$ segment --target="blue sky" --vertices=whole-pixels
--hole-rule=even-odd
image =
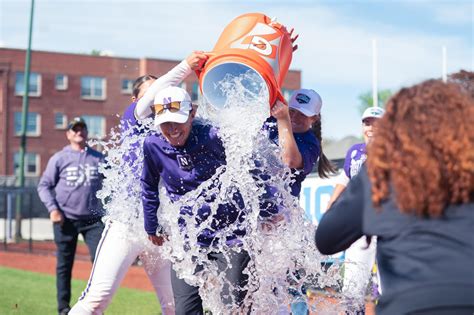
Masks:
[[[360,134],[360,114],[358,110],[358,95],[372,89],[372,38],[377,39],[378,51],[378,84],[380,89],[388,88],[394,91],[425,79],[441,76],[442,64],[442,45],[447,47],[447,72],[455,72],[461,69],[474,71],[474,2],[469,0],[433,1],[213,1],[130,1],[96,0],[92,1],[52,0],[36,0],[33,40],[32,49],[68,52],[88,53],[94,49],[111,51],[115,56],[182,59],[192,50],[211,50],[222,30],[236,16],[250,12],[261,12],[296,30],[300,34],[298,51],[294,54],[291,68],[302,70],[302,83],[304,88],[312,88],[319,92],[323,99],[323,135],[335,139]],[[0,47],[26,48],[29,7],[29,1],[17,0],[0,0]]]

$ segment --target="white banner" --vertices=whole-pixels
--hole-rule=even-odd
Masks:
[[[335,186],[337,176],[333,176],[324,180],[317,175],[311,174],[303,181],[300,196],[300,205],[304,210],[307,218],[316,224],[318,223],[326,209]]]

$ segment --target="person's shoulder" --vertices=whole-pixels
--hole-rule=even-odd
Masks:
[[[352,158],[357,155],[357,152],[364,152],[365,150],[365,143],[357,143],[353,145],[347,150],[346,157],[348,159]]]
[[[126,109],[124,111],[123,117],[126,118],[125,116],[130,115],[130,112],[133,116],[133,113],[137,104],[136,102],[132,102],[132,103],[128,105]]]
[[[207,121],[199,118],[195,118],[192,125],[192,130],[193,134],[194,134],[200,138],[213,138],[218,137],[218,128],[212,125]]]
[[[135,117],[134,113],[136,105],[136,102],[132,102],[124,111],[122,117],[122,121],[128,122],[132,122],[136,120]]]
[[[352,151],[356,150],[360,151],[365,150],[365,145],[366,147],[365,143],[357,143],[353,145],[348,149],[348,152],[352,152]]]
[[[150,146],[154,144],[162,144],[166,142],[162,134],[157,131],[153,130],[152,132],[151,130],[145,138],[143,144],[145,146]]]
[[[55,164],[59,161],[60,161],[62,157],[66,154],[65,148],[62,149],[54,153],[50,158],[48,163],[55,163]]]
[[[305,132],[301,133],[295,133],[295,137],[300,137],[306,140],[307,141],[314,142],[318,142],[319,144],[319,141],[314,133],[314,132],[310,129]]]
[[[56,152],[52,155],[50,159],[56,159],[56,160],[60,159],[64,156],[68,154],[72,149],[71,149],[70,145],[66,145],[60,150]]]
[[[308,131],[301,133],[294,133],[295,140],[298,142],[296,143],[300,142],[308,146],[320,147],[320,142],[315,135],[312,130],[308,130]]]

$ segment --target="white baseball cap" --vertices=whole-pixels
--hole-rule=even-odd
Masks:
[[[383,108],[379,107],[368,107],[364,112],[362,116],[362,121],[367,118],[381,118],[385,112],[385,111]]]
[[[319,114],[322,106],[322,99],[318,93],[311,89],[301,89],[295,91],[292,95],[289,102],[289,107],[297,110],[304,114],[304,115],[309,117],[314,116]]]
[[[162,90],[155,95],[153,108],[155,117],[154,124],[156,128],[161,124],[167,122],[185,123],[188,119],[192,108],[192,103],[189,94],[182,88],[172,86]]]

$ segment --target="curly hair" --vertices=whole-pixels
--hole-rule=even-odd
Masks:
[[[473,201],[474,189],[474,99],[462,91],[458,84],[442,82],[438,80],[428,80],[412,87],[402,89],[388,101],[385,114],[376,124],[377,132],[372,143],[368,146],[368,172],[372,187],[372,202],[376,208],[392,194],[397,205],[401,212],[415,214],[419,216],[440,217],[447,205]]]
[[[467,71],[463,70],[460,70],[460,71],[449,75],[448,80],[450,82],[460,85],[461,89],[467,93],[473,98],[474,98],[474,72]]]

